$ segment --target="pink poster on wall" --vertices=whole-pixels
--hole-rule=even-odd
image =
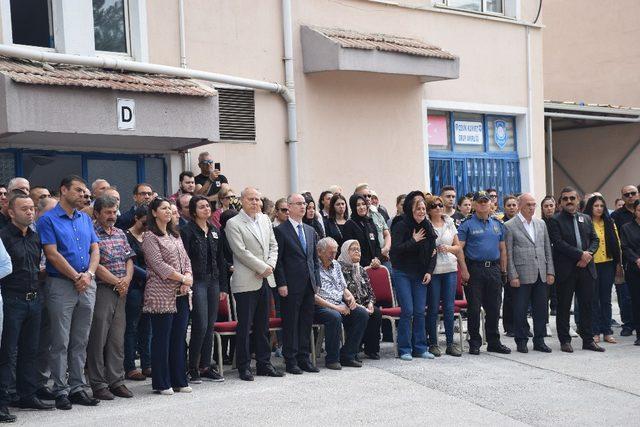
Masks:
[[[428,145],[447,146],[447,121],[445,116],[433,115],[428,115]]]

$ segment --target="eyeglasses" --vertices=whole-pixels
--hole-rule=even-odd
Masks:
[[[214,161],[212,160],[204,160],[199,163],[202,164],[209,165],[214,163]]]
[[[371,199],[373,197],[370,195],[364,195],[363,197],[367,199]]]
[[[568,201],[574,201],[578,198],[575,196],[564,196],[560,199],[565,202]]]
[[[136,194],[143,196],[152,196],[153,194],[153,192],[139,192]]]
[[[289,204],[291,204],[292,205],[301,206],[305,206],[308,204],[305,202],[294,202]]]
[[[289,209],[287,208],[279,208],[278,210],[283,213],[288,213],[289,211]]]
[[[631,192],[623,193],[623,195],[625,198],[629,198],[637,195],[639,193],[635,191],[633,191]]]
[[[491,194],[488,196],[492,199],[496,199],[498,198],[497,194]]]
[[[228,195],[230,196],[226,196],[222,198],[224,200],[228,200],[236,198],[236,196],[234,195]]]

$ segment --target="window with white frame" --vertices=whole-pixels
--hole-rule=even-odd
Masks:
[[[505,13],[504,0],[438,0],[435,2],[454,8],[486,13],[503,14]]]
[[[11,32],[13,44],[17,44],[48,48],[54,48],[54,37],[51,0],[10,0],[11,22]]]
[[[95,41],[95,50],[100,51],[125,54],[130,54],[129,17],[129,4],[128,0],[93,0],[94,35]]]

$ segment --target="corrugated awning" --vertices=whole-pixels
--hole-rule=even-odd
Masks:
[[[328,71],[359,71],[392,74],[418,76],[423,82],[459,78],[459,57],[444,50],[439,47],[417,39],[394,35],[375,33],[365,33],[344,29],[302,26],[301,34],[304,68],[305,73]]]
[[[217,92],[212,88],[191,79],[173,77],[157,74],[144,74],[70,65],[45,63],[34,61],[10,58],[0,56],[0,74],[7,76],[16,83],[56,86],[63,86],[108,89],[123,91],[167,94],[188,96],[207,97],[215,96]]]

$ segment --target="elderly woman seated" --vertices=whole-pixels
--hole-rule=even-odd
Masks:
[[[379,353],[380,349],[381,312],[379,307],[375,306],[375,296],[368,276],[364,268],[360,265],[361,251],[359,242],[356,240],[348,240],[343,243],[338,260],[342,270],[348,289],[354,297],[357,304],[363,307],[369,315],[367,326],[363,339],[364,352],[368,358],[376,360],[380,359]]]

